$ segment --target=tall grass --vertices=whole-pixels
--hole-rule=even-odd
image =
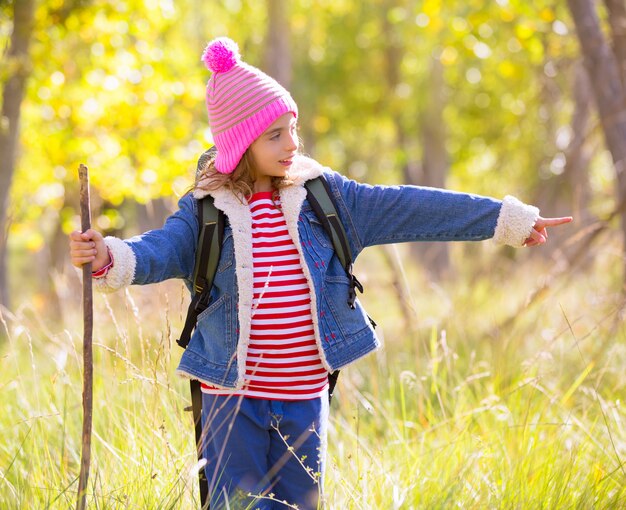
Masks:
[[[402,266],[411,316],[403,316],[380,253],[374,250],[360,262],[367,279],[365,302],[385,338],[385,349],[343,371],[332,407],[326,487],[328,507],[333,509],[626,508],[626,438],[624,402],[626,354],[621,286],[607,255],[585,271],[564,271],[530,301],[533,292],[553,270],[552,265],[523,253],[524,264],[500,263],[481,273],[460,261],[457,277],[438,287],[408,265]],[[189,402],[188,385],[173,374],[180,352],[174,341],[181,325],[185,296],[181,284],[171,283],[96,298],[94,417],[91,473],[88,500],[91,509],[188,509],[197,505],[192,419],[183,409]],[[0,348],[3,405],[0,420],[0,509],[70,508],[75,505],[80,456],[82,374],[80,305],[76,279],[71,275],[62,282],[71,294],[62,319],[48,317],[26,305],[3,315],[0,324],[9,338]]]

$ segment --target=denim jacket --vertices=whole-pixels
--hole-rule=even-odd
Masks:
[[[379,348],[380,342],[358,298],[354,310],[347,305],[349,281],[326,233],[306,199],[304,182],[323,174],[329,183],[354,258],[366,247],[381,244],[415,241],[475,241],[493,238],[497,243],[521,246],[530,233],[540,211],[509,196],[502,201],[475,195],[415,186],[373,186],[355,182],[303,156],[297,156],[289,172],[294,184],[280,190],[280,199],[288,230],[300,255],[300,261],[310,289],[315,338],[323,365],[330,371],[339,369]],[[216,207],[224,212],[227,218],[222,249],[208,308],[199,315],[196,328],[177,368],[180,375],[225,388],[241,388],[244,381],[246,355],[249,342],[253,296],[252,228],[249,207],[226,188],[211,192]],[[180,198],[178,211],[168,218],[163,227],[123,241],[112,236],[105,239],[115,261],[105,278],[94,280],[96,288],[106,292],[131,284],[149,284],[172,278],[182,278],[190,289],[199,229],[196,215],[197,200],[206,195],[201,182],[193,193]]]

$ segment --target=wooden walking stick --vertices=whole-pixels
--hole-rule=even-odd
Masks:
[[[93,367],[92,344],[93,321],[92,270],[92,262],[82,265],[83,275],[83,323],[84,327],[83,344],[83,361],[84,365],[83,376],[83,414],[82,447],[77,503],[76,510],[84,510],[86,506],[86,491],[89,474],[92,426]],[[81,226],[82,233],[91,228],[91,220],[88,167],[80,163],[79,170],[80,192]]]

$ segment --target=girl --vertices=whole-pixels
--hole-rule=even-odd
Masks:
[[[537,209],[508,196],[501,201],[486,197],[411,186],[373,186],[356,183],[298,153],[296,126],[298,107],[288,92],[270,77],[241,60],[235,42],[223,37],[209,43],[202,57],[212,74],[207,86],[207,113],[218,153],[201,172],[192,193],[179,200],[179,210],[168,218],[163,228],[124,241],[90,230],[69,235],[72,264],[93,263],[95,286],[105,292],[127,285],[152,283],[175,277],[191,283],[199,228],[196,216],[197,200],[209,193],[228,219],[209,307],[199,315],[197,326],[176,372],[202,382],[206,464],[205,471],[210,484],[211,508],[231,507],[284,508],[283,501],[302,509],[317,508],[322,490],[328,417],[327,375],[379,348],[379,341],[358,299],[352,309],[347,303],[349,281],[330,241],[306,199],[305,181],[323,175],[332,193],[354,257],[371,245],[422,240],[481,240],[489,238],[514,246],[534,246],[547,242],[546,228],[569,222],[571,218],[541,218]]]

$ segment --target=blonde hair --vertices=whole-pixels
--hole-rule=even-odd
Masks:
[[[225,187],[230,190],[242,201],[253,194],[255,178],[255,170],[251,161],[250,151],[248,148],[232,173],[227,174],[219,173],[215,167],[215,154],[207,160],[204,166],[197,174],[194,189],[206,191],[214,191],[220,188]],[[274,190],[279,190],[294,183],[290,177],[288,171],[284,177],[272,177],[271,183]]]

